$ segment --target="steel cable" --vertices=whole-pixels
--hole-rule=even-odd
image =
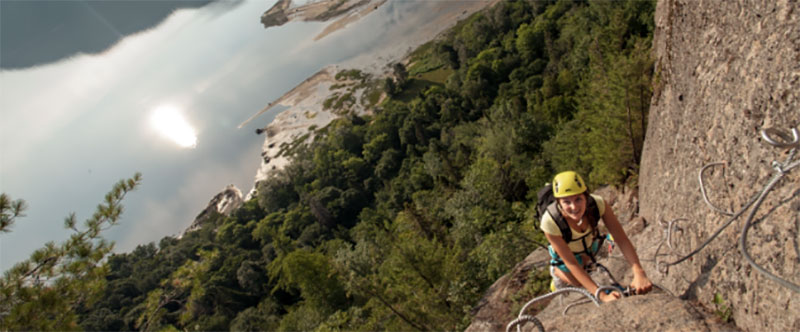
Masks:
[[[658,261],[658,255],[665,240],[671,249],[671,236],[673,222],[681,219],[675,219],[669,223],[664,237],[656,250],[654,260],[658,271],[664,274],[668,273],[669,267],[680,263],[693,256],[703,249],[725,229],[753,205],[744,225],[739,240],[739,248],[747,262],[760,273],[777,282],[781,285],[794,291],[800,293],[800,286],[774,275],[756,263],[749,254],[746,247],[746,240],[749,228],[753,225],[752,221],[760,206],[767,195],[784,175],[790,170],[800,165],[800,160],[792,161],[800,144],[800,133],[796,127],[791,129],[792,136],[776,129],[770,128],[761,131],[761,136],[771,145],[783,148],[792,148],[785,162],[781,163],[774,161],[772,166],[776,169],[776,173],[759,193],[752,198],[737,212],[733,213],[725,211],[713,205],[708,198],[704,187],[703,174],[708,167],[725,163],[719,162],[706,165],[699,170],[698,178],[702,195],[705,202],[711,209],[732,217],[719,228],[702,244],[687,255],[675,261],[668,263]],[[783,142],[777,140],[772,136],[778,136]]]
[[[657,270],[667,274],[669,266],[678,264],[695,255],[703,249],[725,229],[753,205],[754,206],[747,218],[743,227],[739,241],[739,247],[746,261],[759,272],[783,286],[795,292],[800,293],[800,286],[774,275],[759,265],[752,259],[747,250],[746,243],[749,228],[753,225],[752,220],[769,192],[788,171],[800,165],[800,160],[792,161],[800,144],[800,133],[796,127],[791,129],[792,137],[778,130],[770,128],[761,131],[762,137],[769,143],[777,147],[792,148],[786,161],[782,164],[775,161],[773,165],[777,172],[764,188],[741,208],[738,212],[728,212],[713,205],[708,198],[704,185],[703,178],[704,171],[709,167],[716,165],[724,164],[724,162],[711,163],[702,167],[699,172],[698,178],[702,195],[705,202],[712,210],[731,217],[702,244],[687,255],[673,262],[663,263],[658,263],[658,254],[665,241],[670,249],[674,249],[672,245],[672,232],[675,226],[683,233],[683,229],[676,225],[676,221],[687,220],[683,218],[677,218],[668,222],[664,237],[656,250],[654,259]],[[578,292],[586,297],[597,306],[601,306],[598,297],[600,292],[605,290],[620,291],[616,286],[600,286],[593,295],[584,289],[573,287],[564,288],[535,298],[527,302],[520,311],[518,317],[507,325],[506,331],[511,332],[515,326],[517,332],[521,332],[521,327],[530,322],[534,323],[540,332],[544,332],[544,327],[536,317],[524,314],[530,305],[539,301],[568,292]],[[589,301],[584,300],[568,305],[562,314],[566,314],[569,309],[577,305],[588,303]],[[616,282],[612,274],[602,264],[595,265],[602,268],[615,284]],[[672,295],[666,288],[653,284],[653,286]],[[774,139],[775,134],[785,141],[781,142]],[[624,296],[626,292],[621,292]]]
[[[680,263],[693,256],[699,252],[703,249],[709,244],[726,228],[731,224],[748,209],[750,205],[754,203],[758,196],[756,196],[747,203],[741,210],[737,212],[726,222],[719,228],[702,244],[697,248],[685,256],[673,262],[667,263],[657,263],[656,269],[660,272],[666,274],[669,267]]]
[[[708,205],[714,210],[722,214],[733,217],[734,213],[723,210],[713,205],[708,199],[704,185],[703,178],[704,171],[709,167],[717,165],[725,165],[725,162],[716,162],[714,163],[708,164],[702,167],[698,173],[698,180],[700,184],[701,193],[703,198],[707,205]]]
[[[506,331],[509,332],[516,326],[518,332],[521,332],[521,327],[529,322],[533,322],[537,327],[540,332],[544,332],[544,327],[536,317],[524,314],[533,303],[568,292],[577,292],[583,295],[588,299],[581,300],[570,304],[563,310],[562,315],[565,315],[572,307],[583,304],[593,302],[596,306],[600,306],[599,293],[606,290],[616,291],[620,292],[624,297],[633,294],[631,289],[624,290],[616,286],[610,286],[606,285],[598,287],[593,296],[586,289],[575,287],[566,287],[544,295],[535,298],[527,302],[520,311],[518,317],[507,325]],[[593,263],[593,267],[601,269],[606,273],[608,277],[615,285],[619,285],[611,272],[606,267],[599,263]],[[673,297],[671,292],[662,286],[652,283],[653,287],[660,289]]]
[[[597,307],[601,303],[591,294],[586,290],[582,288],[572,287],[566,287],[555,291],[535,298],[527,302],[522,308],[519,313],[518,318],[508,324],[506,330],[508,332],[512,331],[513,327],[516,327],[517,332],[521,332],[521,327],[528,322],[534,322],[538,327],[540,332],[544,332],[544,329],[541,323],[537,318],[528,315],[524,315],[524,312],[534,303],[562,294],[570,292],[577,292],[589,298]]]
[[[535,324],[539,332],[545,332],[544,328],[542,324],[536,317],[528,315],[522,315],[510,322],[507,327],[506,332],[511,332],[514,327],[516,327],[518,332],[521,332],[521,326],[525,326],[525,323],[532,322]]]
[[[776,167],[778,171],[759,196],[754,207],[748,217],[742,230],[739,242],[739,248],[747,262],[759,272],[783,286],[797,293],[800,293],[800,285],[795,284],[779,277],[768,271],[756,263],[750,256],[746,246],[746,241],[749,228],[752,226],[752,221],[761,204],[769,192],[785,174],[785,172],[800,165],[800,160],[798,160],[793,163],[785,166],[785,168],[780,165]]]

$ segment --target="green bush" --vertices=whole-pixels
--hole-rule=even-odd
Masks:
[[[209,226],[183,236],[110,258],[103,299],[79,309],[81,326],[103,329],[124,325],[122,329],[152,328],[262,330],[463,330],[470,323],[471,310],[489,286],[545,239],[536,226],[534,208],[537,190],[558,171],[572,169],[582,173],[591,185],[635,183],[647,119],[653,68],[650,56],[655,2],[634,0],[609,2],[539,1],[504,1],[459,23],[448,32],[413,53],[410,67],[392,65],[392,77],[372,81],[368,75],[352,69],[337,73],[337,91],[321,105],[342,114],[359,102],[375,106],[382,92],[390,96],[368,116],[346,115],[315,131],[313,142],[308,134],[281,146],[280,154],[292,163],[257,185],[255,198],[230,216],[213,216]],[[514,300],[517,306],[547,290],[549,278],[544,270],[534,270],[524,288]],[[729,319],[731,308],[714,298],[722,319]],[[357,102],[356,89],[367,90]]]

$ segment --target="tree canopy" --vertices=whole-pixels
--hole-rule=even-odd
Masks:
[[[545,239],[535,226],[535,192],[558,171],[572,169],[584,174],[590,185],[635,185],[652,88],[653,64],[651,59],[654,1],[503,1],[457,24],[446,35],[415,50],[407,66],[392,65],[392,76],[369,82],[388,96],[369,116],[340,111],[344,115],[324,128],[315,129],[312,141],[291,146],[291,163],[257,185],[255,197],[229,216],[212,215],[198,231],[140,246],[130,253],[112,254],[104,264],[91,260],[104,271],[98,281],[75,289],[93,289],[103,295],[63,307],[75,324],[59,327],[94,330],[456,330],[465,328],[471,320],[470,311],[486,289]],[[19,215],[6,208],[3,223]],[[27,311],[17,302],[5,306]],[[344,75],[363,78],[358,72],[347,71]]]

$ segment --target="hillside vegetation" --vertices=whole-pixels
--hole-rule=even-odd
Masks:
[[[470,323],[470,311],[488,286],[544,241],[534,222],[532,206],[536,190],[558,170],[575,169],[592,184],[635,185],[652,89],[653,68],[651,59],[654,1],[556,2],[501,1],[495,6],[464,21],[414,53],[407,68],[395,64],[395,75],[379,85],[390,95],[371,116],[347,115],[316,131],[313,143],[295,146],[291,164],[257,186],[257,195],[232,215],[211,217],[203,227],[179,239],[169,237],[108,258],[105,294],[94,302],[80,302],[74,307],[80,327],[89,330],[461,330]]]

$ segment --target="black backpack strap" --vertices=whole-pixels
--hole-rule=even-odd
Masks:
[[[598,222],[601,218],[596,200],[591,195],[587,195],[587,212],[593,217],[587,218],[591,227],[596,241],[599,241],[598,248],[602,248],[605,239],[605,235],[600,233],[598,225]],[[558,209],[557,201],[548,205],[546,210],[551,216],[560,230],[565,241],[568,244],[573,241],[571,229],[565,218],[563,217]],[[581,253],[586,253],[594,263],[596,253],[586,246],[585,240],[581,239],[584,249]]]
[[[547,206],[547,211],[553,219],[561,232],[562,236],[568,245],[572,240],[572,233],[570,228],[567,222],[560,212],[557,207],[557,202],[554,202]]]

